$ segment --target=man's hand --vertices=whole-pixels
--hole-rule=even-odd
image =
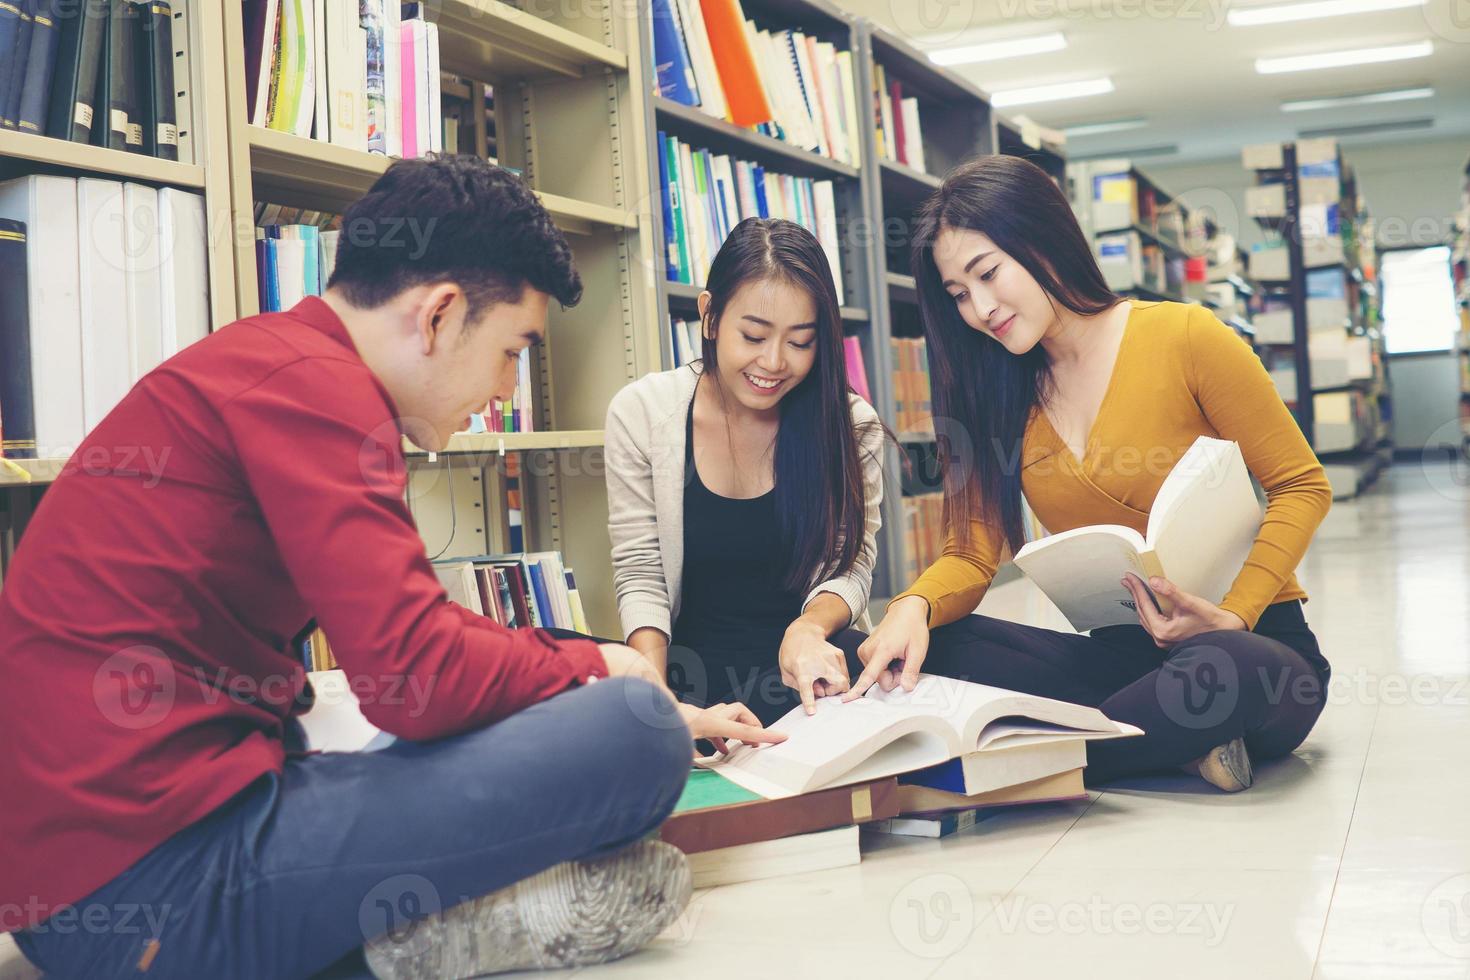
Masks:
[[[1152,577],[1147,588],[1138,576],[1130,573],[1121,581],[1133,597],[1141,624],[1161,649],[1168,649],[1201,633],[1218,630],[1244,630],[1247,626],[1241,617],[1202,598],[1183,591],[1165,578]],[[1169,600],[1173,611],[1167,614],[1160,612],[1149,592],[1150,587],[1157,596]]]
[[[866,667],[859,678],[843,698],[844,703],[862,696],[875,682],[885,691],[890,691],[901,684],[905,691],[913,691],[925,659],[929,642],[928,602],[920,596],[910,596],[891,604],[882,622],[856,652]]]
[[[847,690],[850,684],[844,652],[830,643],[821,627],[798,619],[786,631],[778,656],[782,682],[797,691],[808,715],[815,713],[815,698],[839,694]]]
[[[679,706],[680,713],[695,739],[708,739],[719,753],[728,752],[727,739],[738,739],[747,744],[777,744],[786,740],[787,734],[766,730],[754,714],[744,704],[736,702],[716,705],[702,709],[685,703]]]

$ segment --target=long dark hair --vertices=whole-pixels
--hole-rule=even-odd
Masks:
[[[936,238],[945,227],[980,232],[1033,276],[1052,302],[1080,315],[1098,315],[1122,301],[1108,287],[1066,197],[1041,167],[1019,157],[995,155],[977,158],[954,169],[917,212],[910,265],[917,283],[921,314],[928,343],[936,421],[956,426],[943,463],[945,524],[961,543],[970,542],[970,521],[978,518],[1000,529],[1013,553],[1024,541],[1020,452],[1028,420],[1042,402],[1051,376],[1045,352],[1040,345],[1018,357],[967,325],[943,285],[932,254]]]
[[[712,261],[706,287],[712,296],[701,329],[703,366],[722,400],[726,394],[719,386],[716,341],[723,312],[740,287],[750,282],[781,280],[811,295],[816,311],[815,359],[810,374],[780,400],[774,459],[774,490],[779,533],[788,558],[784,587],[803,591],[816,581],[848,573],[862,549],[865,515],[864,479],[849,401],[839,304],[829,263],[819,242],[807,229],[787,220],[746,218],[733,229]]]

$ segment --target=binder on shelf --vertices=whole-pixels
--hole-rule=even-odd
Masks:
[[[35,437],[39,455],[50,457],[67,456],[82,440],[86,431],[83,408],[79,265],[78,180],[70,177],[36,175],[0,182],[0,217],[27,224],[26,281],[30,322],[46,324],[46,330],[36,331],[30,339],[30,373],[33,389],[47,393],[35,405]]]
[[[129,387],[162,362],[165,355],[162,339],[163,301],[160,268],[162,261],[158,190],[134,183],[122,184],[124,274],[127,280],[124,298],[126,329],[130,352],[128,363],[128,383]]]
[[[99,109],[96,99],[109,13],[107,8],[85,2],[68,16],[62,16],[54,81],[47,117],[46,133],[51,137],[90,144],[94,126],[105,128],[106,120],[98,118]]]
[[[653,30],[655,91],[657,95],[689,106],[699,106],[701,102],[700,91],[691,61],[687,35],[680,17],[678,0],[653,0],[651,13]]]
[[[17,129],[21,93],[24,83],[37,5],[42,0],[14,0],[8,3],[0,3],[0,52],[6,56],[7,62],[0,65],[0,128]]]
[[[27,224],[17,220],[0,217],[0,458],[34,458],[36,454],[35,405],[32,381],[31,322],[29,304]]]
[[[162,352],[165,358],[204,338],[209,332],[210,315],[206,217],[203,196],[170,188],[164,188],[158,191],[159,231],[159,273],[162,308],[160,324]]]
[[[51,91],[61,27],[57,22],[57,13],[61,8],[62,0],[38,0],[34,13],[29,52],[22,83],[19,89],[18,111],[15,117],[16,127],[21,131],[39,135],[45,132],[47,103]]]
[[[132,353],[126,314],[128,290],[125,229],[124,185],[110,180],[82,178],[77,181],[79,244],[78,264],[81,304],[82,404],[86,431],[90,432],[125,396],[131,384]]]
[[[143,147],[141,116],[137,108],[137,81],[135,63],[137,55],[137,10],[125,0],[118,0],[109,6],[105,24],[101,63],[98,69],[96,111],[102,115],[91,128],[92,145],[123,151],[142,153]]]
[[[180,159],[177,105],[177,91],[174,66],[177,49],[173,39],[173,12],[170,4],[161,0],[150,0],[138,5],[140,12],[137,52],[138,84],[138,105],[142,114],[141,125],[143,152],[162,159],[175,160]]]

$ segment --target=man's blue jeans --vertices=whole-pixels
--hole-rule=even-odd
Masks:
[[[414,920],[500,888],[556,864],[617,849],[656,828],[672,809],[688,776],[693,751],[689,733],[662,695],[644,681],[613,677],[570,691],[486,728],[433,742],[400,742],[374,753],[331,753],[289,757],[283,774],[265,774],[205,819],[170,838],[108,884],[15,939],[27,957],[51,977],[243,980],[308,977],[385,931],[404,944],[423,940]]]

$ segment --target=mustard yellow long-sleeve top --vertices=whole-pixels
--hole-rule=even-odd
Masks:
[[[1145,534],[1149,510],[1165,477],[1200,434],[1238,443],[1247,467],[1264,488],[1268,500],[1263,524],[1245,563],[1221,605],[1253,628],[1264,609],[1274,602],[1307,597],[1293,574],[1331,503],[1331,489],[1323,470],[1257,356],[1241,338],[1203,307],[1183,304],[1134,302],[1113,371],[1080,461],[1037,407],[1022,439],[1022,483],[1025,496],[1041,524],[1053,533],[1088,525],[1123,524]],[[1005,541],[999,527],[975,518],[969,547],[958,546],[952,527],[943,553],[900,598],[917,594],[929,602],[931,627],[953,622],[974,611],[1002,560]]]

